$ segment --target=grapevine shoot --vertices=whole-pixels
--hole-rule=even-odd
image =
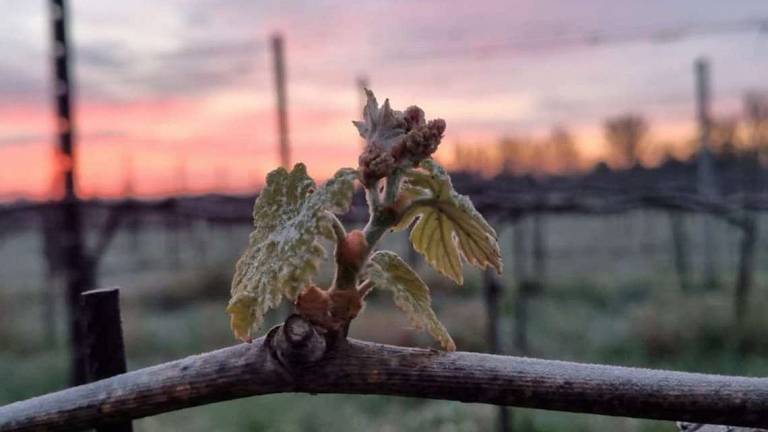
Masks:
[[[372,91],[366,89],[367,99],[362,121],[353,122],[366,144],[357,169],[341,168],[326,184],[318,187],[308,175],[304,164],[296,164],[290,172],[283,168],[272,171],[253,208],[254,229],[247,248],[236,265],[228,308],[234,335],[241,340],[250,341],[263,322],[264,315],[287,298],[295,304],[296,311],[321,331],[346,334],[346,328],[362,309],[365,297],[373,288],[391,291],[396,305],[405,312],[413,325],[427,331],[448,351],[456,350],[454,342],[432,309],[429,288],[414,270],[394,252],[373,250],[378,242],[387,231],[410,229],[410,242],[432,267],[458,284],[463,284],[462,265],[464,261],[481,268],[491,267],[501,273],[502,261],[495,231],[475,208],[469,198],[454,191],[449,175],[431,156],[438,148],[446,127],[443,119],[426,120],[422,109],[414,105],[401,112],[391,109],[388,99],[380,107]],[[350,209],[356,180],[365,188],[370,218],[363,229],[347,231],[338,217]],[[321,242],[325,239],[335,243],[335,275],[331,286],[325,290],[312,282],[327,252]]]

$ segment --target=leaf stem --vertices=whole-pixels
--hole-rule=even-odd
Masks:
[[[401,170],[396,170],[387,179],[384,194],[384,200],[382,204],[379,190],[378,183],[366,187],[366,197],[369,208],[369,219],[362,231],[366,241],[366,248],[361,255],[363,265],[354,268],[339,261],[337,256],[337,270],[333,288],[340,290],[350,289],[355,287],[354,283],[375,245],[385,233],[389,229],[397,223],[401,215],[394,210],[394,204],[399,190],[402,174]],[[334,222],[334,230],[339,233]]]
[[[372,215],[380,208],[381,204],[380,194],[379,190],[378,181],[372,185],[367,187],[366,188],[366,199],[368,203],[369,209],[369,214]]]
[[[364,299],[374,286],[372,281],[368,280],[366,280],[360,284],[357,289],[361,299]]]
[[[325,212],[326,216],[330,219],[332,228],[337,239],[337,243],[341,242],[345,239],[347,234],[345,229],[342,223],[335,214],[331,212],[326,210]]]
[[[395,202],[399,189],[402,173],[400,169],[395,169],[390,176],[387,177],[385,194],[384,201],[385,206],[392,206]]]

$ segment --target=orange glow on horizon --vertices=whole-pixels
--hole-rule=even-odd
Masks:
[[[85,103],[77,110],[76,121],[78,190],[82,197],[119,197],[127,194],[142,197],[213,192],[244,193],[255,191],[262,185],[266,174],[278,165],[275,120],[270,101],[235,93],[226,92],[206,97],[147,100],[134,103]],[[0,132],[9,135],[23,131],[22,142],[0,146],[0,160],[11,161],[0,173],[0,199],[20,198],[45,199],[55,196],[53,116],[44,107],[29,107],[0,111],[14,122],[0,126]],[[292,158],[306,163],[312,176],[321,182],[343,166],[356,166],[360,145],[359,137],[350,122],[358,110],[338,104],[322,108],[294,106],[290,111]],[[490,174],[497,172],[501,166],[498,142],[503,136],[491,129],[461,127],[468,121],[478,120],[502,108],[502,101],[489,101],[487,106],[478,103],[455,110],[456,100],[429,101],[430,112],[437,112],[448,119],[448,130],[443,144],[435,157],[451,169],[457,167],[455,156],[457,146],[468,145],[482,152],[487,165],[483,171]],[[639,157],[645,166],[657,165],[671,150],[677,158],[691,153],[690,143],[695,129],[691,120],[667,119],[653,122],[646,149]],[[584,172],[608,155],[601,124],[570,124],[568,129],[578,149],[577,169]],[[532,110],[532,103],[521,98],[522,102],[506,109],[513,118],[522,117]],[[543,129],[530,135],[534,140],[546,137],[550,129]],[[554,169],[545,161],[535,172],[550,172]],[[457,126],[452,126],[450,118],[458,118]]]
[[[162,100],[121,105],[91,104],[83,106],[79,113],[77,161],[79,192],[83,197],[119,197],[128,194],[140,197],[213,192],[245,193],[257,190],[268,172],[277,166],[274,118],[271,108],[256,102],[249,106],[246,99],[224,97],[200,101]],[[294,159],[306,162],[312,176],[321,181],[343,166],[355,166],[360,143],[348,119],[353,116],[352,110],[295,109],[291,110],[291,123],[295,127],[291,137]],[[54,135],[49,131],[49,137],[42,136],[21,144],[0,146],[0,159],[13,162],[0,172],[1,199],[21,198],[46,199],[53,195]],[[435,157],[450,168],[456,167],[455,154],[456,146],[466,143],[487,153],[488,173],[499,171],[501,158],[497,146],[500,137],[491,132],[451,131],[450,122],[446,139]],[[688,143],[694,129],[690,121],[670,121],[662,124],[653,124],[652,137],[641,160],[644,165],[652,166],[660,162],[670,149],[655,143],[662,142]],[[606,150],[600,125],[578,125],[570,129],[580,154],[579,169],[584,170],[605,159]],[[28,109],[13,112],[16,123],[33,132],[42,119],[50,117],[36,110]],[[677,156],[691,154],[687,144],[675,144],[672,149]]]

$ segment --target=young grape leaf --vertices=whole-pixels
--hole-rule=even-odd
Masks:
[[[249,245],[237,264],[231,287],[231,298],[227,310],[231,316],[231,327],[236,337],[243,340],[250,340],[252,332],[258,329],[266,312],[280,304],[283,296],[294,298],[300,290],[308,286],[326,252],[318,241],[322,238],[335,239],[327,211],[342,213],[347,211],[351,203],[357,171],[347,168],[341,169],[322,187],[316,190],[315,182],[307,175],[304,164],[296,164],[290,173],[281,167],[268,175],[266,185],[255,202],[253,214],[255,228],[250,237]]]
[[[420,165],[421,169],[407,171],[401,193],[412,205],[405,213],[395,229],[400,230],[408,228],[414,220],[418,219],[411,232],[410,238],[415,249],[422,254],[433,267],[459,284],[463,283],[461,255],[469,262],[481,268],[492,267],[500,274],[502,267],[502,260],[496,234],[494,230],[474,207],[468,198],[454,191],[449,175],[433,159],[426,159]]]
[[[442,346],[446,351],[455,351],[456,347],[454,342],[431,308],[431,301],[429,293],[429,289],[416,273],[395,253],[387,251],[379,251],[370,258],[367,274],[370,282],[376,287],[393,291],[395,304],[404,311],[413,325],[420,329],[426,329]]]
[[[388,98],[380,108],[374,93],[370,90],[366,89],[367,102],[363,111],[364,117],[363,121],[353,121],[361,137],[365,138],[369,146],[377,146],[387,151],[405,138],[405,124],[401,117],[401,114],[391,109]]]

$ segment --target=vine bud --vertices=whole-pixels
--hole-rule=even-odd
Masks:
[[[346,236],[343,242],[339,245],[339,249],[337,252],[338,262],[358,268],[362,265],[367,255],[369,247],[364,234],[361,230],[351,230]]]

